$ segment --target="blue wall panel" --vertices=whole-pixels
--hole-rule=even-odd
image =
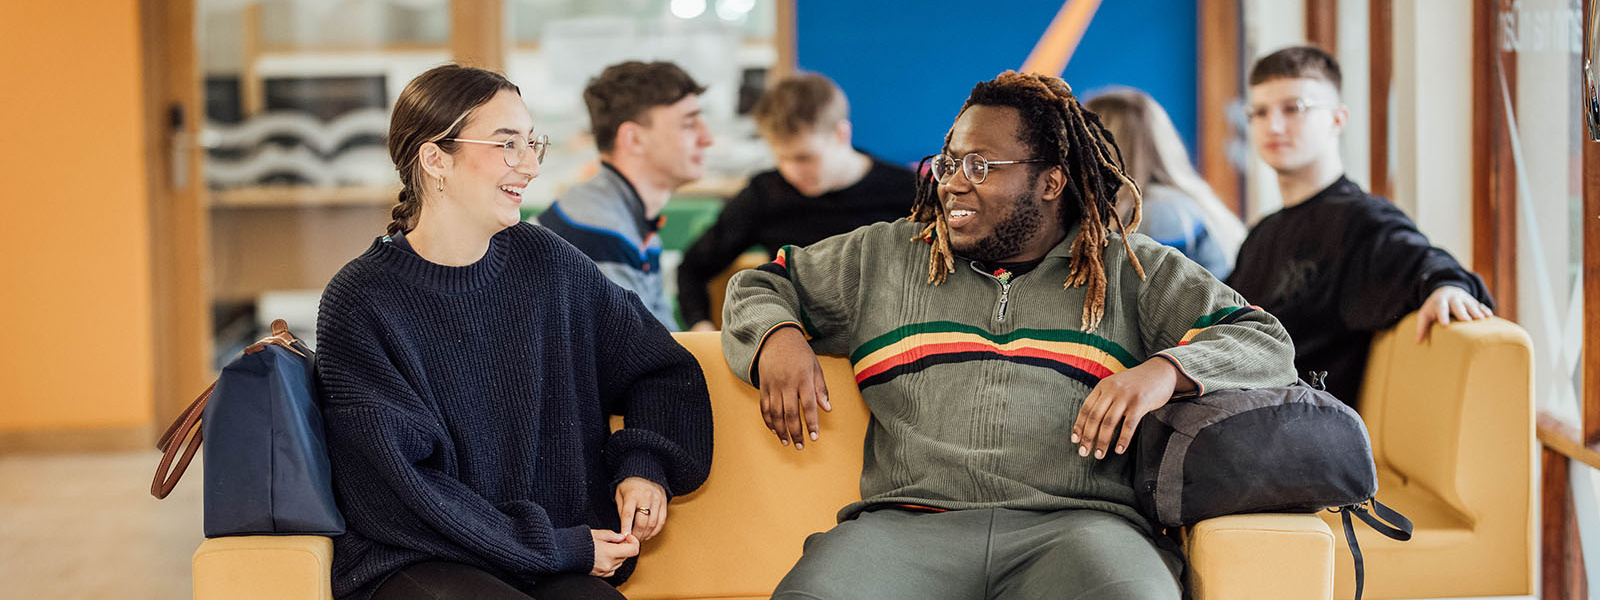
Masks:
[[[1022,64],[1063,4],[1054,1],[1012,2],[934,0],[912,3],[829,0],[796,0],[797,60],[800,68],[822,73],[836,80],[850,98],[857,145],[894,162],[911,163],[940,149],[944,136],[973,85]],[[1192,151],[1195,137],[1196,73],[1196,0],[1103,0],[1063,76],[1082,98],[1107,85],[1130,85],[1148,91],[1167,108]]]

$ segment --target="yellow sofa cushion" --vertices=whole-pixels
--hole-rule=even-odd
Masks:
[[[1334,571],[1333,560],[1336,539],[1329,527],[1315,516],[1306,514],[1256,514],[1225,516],[1204,521],[1190,528],[1184,537],[1186,553],[1190,562],[1187,585],[1194,598],[1240,600],[1324,599],[1332,596]]]
[[[212,600],[331,600],[330,572],[333,549],[331,539],[317,536],[243,536],[207,539],[196,551],[192,560],[194,598]]]

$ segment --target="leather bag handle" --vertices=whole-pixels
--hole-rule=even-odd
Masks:
[[[216,386],[214,381],[179,415],[158,440],[157,447],[163,454],[151,484],[151,494],[158,499],[164,499],[173,490],[191,462],[202,441],[201,416]],[[284,348],[302,357],[307,357],[298,346],[303,347],[288,329],[285,321],[278,319],[271,322],[271,333],[243,351],[246,355],[261,351],[269,344]]]
[[[286,349],[305,359],[306,354],[296,347],[300,343],[288,330],[285,320],[278,319],[271,322],[271,333],[254,344],[244,349],[244,354],[252,354],[263,350],[266,345],[275,345]]]
[[[199,427],[201,415],[217,383],[213,382],[192,402],[185,409],[163,434],[157,443],[157,448],[164,452],[154,476],[151,487],[151,494],[158,499],[163,499],[168,496],[188,467],[202,440],[202,432]],[[181,457],[177,456],[181,448],[183,451]]]

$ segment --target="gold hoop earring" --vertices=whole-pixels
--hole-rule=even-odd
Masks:
[[[445,186],[445,177],[441,176],[438,184],[437,191],[443,193]]]

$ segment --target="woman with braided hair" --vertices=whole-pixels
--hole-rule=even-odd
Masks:
[[[1129,182],[1112,136],[1059,78],[1007,72],[974,88],[919,187],[910,219],[870,226],[802,248],[784,247],[773,262],[733,278],[724,312],[724,350],[732,370],[761,390],[763,419],[784,445],[822,444],[816,408],[831,409],[815,353],[848,355],[873,418],[865,445],[860,501],[841,509],[839,526],[809,539],[803,557],[780,585],[774,598],[858,598],[913,597],[964,599],[1007,597],[1179,598],[1180,556],[1157,545],[1153,528],[1135,509],[1127,450],[1140,417],[1174,397],[1211,390],[1286,385],[1294,380],[1292,343],[1275,318],[1253,307],[1180,252],[1132,232],[1140,218],[1137,201],[1128,223],[1117,218],[1117,194]]]
[[[407,84],[394,105],[387,140],[403,188],[387,234],[335,274],[322,297],[318,318],[318,384],[334,486],[348,530],[333,540],[332,594],[340,600],[620,600],[616,587],[631,575],[641,546],[665,527],[669,498],[694,491],[709,475],[712,427],[708,391],[697,362],[642,305],[639,297],[608,281],[591,261],[547,229],[519,221],[522,190],[539,174],[545,146],[517,87],[497,72],[448,64],[429,70]],[[623,415],[626,427],[611,432],[610,415]]]

